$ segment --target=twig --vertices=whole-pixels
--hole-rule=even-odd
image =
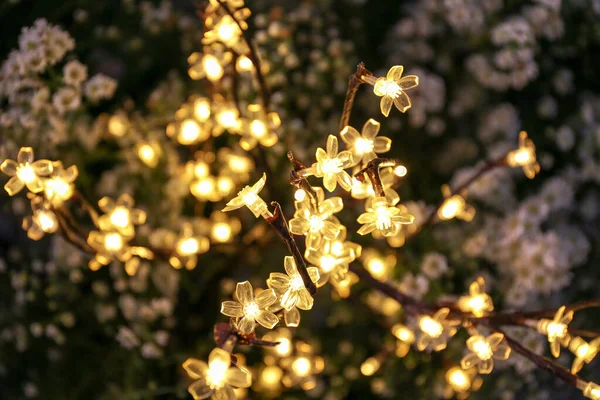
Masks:
[[[356,93],[360,85],[364,83],[362,77],[373,75],[369,70],[367,70],[363,62],[360,62],[357,66],[356,72],[349,77],[348,86],[339,127],[340,132],[346,126],[348,125],[350,118]]]
[[[266,220],[272,228],[273,227],[280,237],[286,244],[295,261],[299,273],[307,290],[312,295],[316,294],[317,289],[316,285],[311,279],[308,273],[305,261],[289,229],[289,225],[282,212],[281,206],[276,202],[271,202],[271,206],[274,208],[273,217],[266,218]]]
[[[287,156],[293,167],[293,170],[290,174],[290,183],[296,187],[300,189],[304,190],[309,197],[313,206],[314,210],[319,211],[318,197],[316,192],[305,177],[299,176],[298,171],[305,169],[305,165],[295,158],[292,151],[288,151]]]
[[[366,167],[357,172],[354,176],[357,179],[361,182],[364,182],[366,174],[370,180],[376,196],[381,197],[385,197],[385,192],[380,176],[379,172],[379,168],[386,167],[390,167],[398,165],[398,161],[393,159],[387,158],[375,158],[367,163]]]

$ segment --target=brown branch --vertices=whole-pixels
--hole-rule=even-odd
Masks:
[[[385,197],[385,192],[380,176],[379,172],[379,168],[386,167],[390,167],[395,166],[399,164],[397,160],[389,158],[375,158],[367,163],[366,167],[365,167],[355,174],[354,177],[361,182],[365,182],[365,174],[369,177],[376,196],[381,197]]]
[[[293,170],[290,174],[290,183],[294,186],[300,189],[304,190],[309,197],[314,210],[319,211],[318,197],[316,192],[305,177],[300,176],[298,172],[306,168],[304,164],[299,161],[293,154],[292,151],[288,151],[287,155],[288,159],[292,164]]]
[[[349,77],[348,86],[339,127],[340,132],[344,127],[348,125],[350,118],[356,93],[360,85],[364,83],[362,77],[372,75],[372,73],[368,70],[366,68],[363,62],[360,62],[357,66],[356,72]]]
[[[315,283],[311,279],[308,273],[306,263],[289,229],[288,223],[282,212],[281,206],[276,202],[271,202],[271,206],[274,207],[273,217],[266,218],[266,220],[272,228],[273,227],[280,237],[286,244],[291,254],[294,259],[299,273],[307,290],[313,297],[317,290]]]
[[[276,347],[280,342],[275,342],[257,339],[255,333],[248,335],[243,335],[228,323],[221,322],[214,325],[213,332],[214,339],[217,345],[222,348],[231,352],[236,344],[263,347]]]

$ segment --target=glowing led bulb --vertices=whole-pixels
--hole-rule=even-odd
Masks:
[[[216,115],[217,122],[226,129],[230,129],[237,128],[239,124],[238,117],[237,113],[233,110],[227,109],[220,112]]]
[[[475,215],[475,209],[471,206],[467,204],[464,198],[461,194],[453,194],[449,186],[445,184],[442,188],[442,192],[445,198],[445,200],[438,210],[438,217],[443,220],[449,220],[454,218],[458,218],[467,221],[471,221]]]
[[[414,342],[415,338],[414,332],[410,329],[404,325],[400,324],[396,324],[392,327],[392,331],[393,335],[401,341],[408,344],[412,344]]]
[[[419,318],[418,323],[419,327],[422,332],[417,341],[417,348],[422,351],[429,347],[432,347],[434,351],[440,351],[446,348],[448,338],[452,336],[456,333],[456,326],[460,324],[460,321],[447,319],[450,312],[450,308],[442,308],[436,312],[433,316],[424,315]]]
[[[178,137],[180,143],[186,145],[192,144],[197,141],[200,136],[200,127],[196,121],[192,119],[186,119],[181,123],[179,136]]]
[[[588,398],[594,400],[600,400],[600,385],[596,384],[597,383],[590,382],[586,383],[584,382],[585,386],[583,389],[583,395]]]
[[[185,256],[197,253],[200,247],[197,239],[192,237],[188,237],[190,238],[185,238],[179,241],[177,245],[177,252],[181,255]]]
[[[273,365],[270,365],[265,367],[262,371],[260,376],[261,378],[261,385],[267,389],[273,390],[279,388],[281,384],[281,380],[283,376],[283,370],[277,366]]]
[[[72,197],[73,191],[72,185],[64,179],[60,177],[56,176],[57,177],[52,177],[46,180],[44,184],[44,191],[45,195],[49,198],[55,198],[60,199],[64,201]]]
[[[157,152],[151,144],[142,142],[136,146],[138,156],[142,162],[151,168],[155,168],[158,164],[159,157]]]
[[[262,121],[258,120],[255,120],[250,123],[250,130],[253,135],[258,139],[262,138],[266,133],[267,129],[265,125]]]
[[[388,116],[392,106],[395,105],[398,110],[405,113],[411,106],[410,99],[405,91],[417,86],[419,82],[419,78],[413,75],[409,75],[402,77],[403,70],[403,66],[393,66],[388,72],[386,77],[377,78],[372,75],[361,77],[363,81],[374,86],[374,93],[378,96],[382,97],[380,104],[380,108],[383,115]]]
[[[471,352],[463,357],[461,361],[461,367],[466,370],[475,367],[480,374],[488,374],[492,372],[494,365],[494,359],[504,360],[509,357],[511,349],[506,343],[503,343],[504,335],[500,333],[494,333],[486,337],[477,334],[470,337],[466,343],[468,348]]]
[[[107,251],[111,252],[115,252],[120,250],[123,248],[124,242],[123,244],[123,239],[121,235],[115,232],[111,232],[113,233],[107,233],[104,238],[104,245]]]
[[[470,389],[472,381],[471,377],[469,374],[459,367],[456,366],[451,368],[446,372],[445,376],[446,380],[455,392],[460,393],[465,392]]]
[[[469,287],[469,296],[461,296],[458,301],[459,308],[464,312],[469,312],[477,317],[481,317],[494,310],[493,302],[490,296],[485,293],[485,281],[482,277],[478,277]]]
[[[399,177],[404,177],[407,173],[407,169],[405,166],[399,165],[394,168],[394,174]]]
[[[41,210],[34,214],[34,221],[37,222],[41,229],[46,233],[51,233],[56,231],[58,226],[56,216],[50,211],[45,210]]]
[[[43,191],[44,187],[43,181],[40,177],[48,176],[53,172],[54,168],[53,163],[48,160],[40,160],[34,161],[34,153],[32,147],[23,147],[19,150],[16,161],[5,159],[0,165],[0,170],[5,174],[11,177],[5,185],[4,188],[10,196],[17,194],[26,186],[29,191],[36,193]]]
[[[441,336],[443,331],[443,327],[442,324],[428,316],[424,316],[419,319],[419,326],[422,331],[428,335],[433,338],[437,338]]]
[[[130,223],[129,212],[126,208],[118,206],[114,209],[110,215],[110,222],[114,225],[119,228],[123,228],[127,227]]]
[[[381,365],[380,361],[378,359],[374,357],[370,357],[361,364],[360,369],[362,374],[366,376],[371,376],[376,373],[379,369]]]
[[[569,349],[576,357],[574,361],[572,366],[571,371],[574,374],[578,373],[584,365],[590,363],[596,356],[600,351],[600,337],[597,338],[588,343],[580,337],[575,337],[570,341],[569,345]]]
[[[230,226],[226,223],[221,222],[214,224],[211,231],[211,235],[213,239],[218,242],[226,242],[230,240],[232,234],[232,230]]]
[[[266,181],[266,174],[263,174],[262,178],[251,187],[247,186],[239,192],[237,196],[228,202],[226,206],[222,211],[226,212],[238,209],[244,206],[248,207],[256,217],[263,216],[263,218],[269,218],[273,217],[272,213],[268,210],[267,205],[264,201],[258,194],[262,189]]]
[[[199,98],[194,101],[194,117],[198,120],[202,122],[207,121],[211,114],[211,109],[209,100],[205,98]]]
[[[295,191],[294,196],[295,200],[298,201],[303,202],[306,197],[307,196],[306,191],[302,189],[299,189]]]
[[[547,335],[550,346],[551,352],[555,357],[559,357],[561,343],[564,347],[568,345],[570,340],[570,336],[568,333],[568,325],[573,318],[574,314],[572,310],[565,313],[566,307],[562,306],[556,312],[552,320],[548,319],[542,319],[537,322],[537,331],[542,334]]]
[[[292,369],[295,374],[300,377],[307,377],[311,372],[311,363],[309,359],[305,357],[298,357],[293,361],[292,365]]]
[[[224,71],[220,64],[218,59],[213,55],[209,54],[205,54],[202,60],[202,65],[205,71],[207,77],[210,81],[215,82],[222,78]]]
[[[116,114],[110,117],[108,123],[108,129],[111,134],[115,136],[120,137],[124,136],[127,132],[127,122],[126,118],[121,115]]]
[[[16,176],[22,181],[26,184],[28,184],[34,181],[37,177],[31,165],[27,164],[17,169]]]
[[[506,163],[512,167],[522,167],[526,176],[531,179],[540,171],[540,165],[536,160],[535,145],[528,137],[527,133],[525,131],[521,131],[519,137],[519,148],[509,153],[506,158]]]
[[[252,70],[253,68],[253,64],[251,60],[248,57],[244,56],[239,56],[236,63],[236,68],[238,72],[247,72]]]

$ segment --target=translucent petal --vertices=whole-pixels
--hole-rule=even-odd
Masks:
[[[324,223],[323,227],[321,231],[324,237],[329,240],[334,239],[338,236],[339,232],[339,228],[337,224],[336,224],[331,221],[324,221]]]
[[[364,224],[371,223],[375,222],[377,218],[375,214],[371,212],[367,212],[360,215],[357,220],[360,224]]]
[[[344,190],[349,191],[352,187],[352,180],[350,176],[347,172],[343,171],[342,171],[335,174],[337,180],[340,185]]]
[[[381,98],[380,105],[380,109],[383,115],[387,117],[389,114],[394,101],[391,97],[385,95]]]
[[[133,224],[137,225],[145,223],[146,219],[146,214],[144,211],[137,209],[134,209],[130,210],[130,219]]]
[[[266,289],[261,292],[256,296],[255,301],[258,306],[260,309],[264,309],[268,307],[277,301],[277,297],[273,289]]]
[[[323,201],[318,205],[322,215],[329,216],[342,210],[343,208],[343,202],[341,197],[332,197]]]
[[[374,231],[376,227],[376,224],[374,223],[370,223],[362,226],[357,232],[357,233],[361,235],[365,235],[370,233]]]
[[[338,142],[337,137],[333,135],[329,135],[327,141],[327,155],[331,158],[337,157],[336,156],[338,152]]]
[[[285,274],[276,272],[275,273],[271,273],[269,278],[267,279],[267,283],[268,287],[272,288],[279,292],[284,292],[289,287],[290,283],[290,277]]]
[[[18,165],[15,161],[9,159],[5,159],[0,166],[0,170],[5,174],[12,177],[16,174],[17,169]]]
[[[428,347],[431,342],[431,338],[430,336],[425,334],[421,334],[418,340],[417,339],[417,344],[416,344],[419,351],[423,351],[424,350]]]
[[[336,176],[335,174],[328,174],[323,177],[323,184],[326,189],[330,192],[334,191],[337,185],[337,181]]]
[[[243,282],[237,283],[236,288],[236,296],[239,302],[244,305],[250,302],[254,299],[252,286],[248,280]]]
[[[38,224],[34,224],[27,230],[27,235],[30,239],[35,240],[39,240],[43,237],[45,233]]]
[[[242,388],[246,388],[251,386],[252,380],[251,374],[245,369],[235,367],[231,367],[226,371],[225,382],[230,385],[235,387]]]
[[[215,391],[209,387],[205,379],[200,379],[192,383],[188,388],[188,390],[195,400],[205,399],[211,396]]]
[[[78,174],[78,169],[76,165],[72,165],[71,167],[67,168],[64,172],[62,176],[67,182],[72,183],[77,178]]]
[[[103,197],[98,201],[98,205],[101,210],[106,213],[110,213],[115,207],[115,203],[111,198],[107,197]]]
[[[353,161],[353,156],[351,151],[342,151],[337,155],[337,159],[341,162],[341,168],[345,169],[351,166]]]
[[[493,333],[487,337],[486,341],[490,346],[494,350],[500,343],[504,339],[504,335],[501,333]]]
[[[317,148],[315,155],[316,159],[318,163],[322,163],[324,161],[328,159],[327,153],[321,148]]]
[[[297,307],[300,309],[304,310],[308,310],[312,309],[314,301],[313,297],[310,294],[307,289],[303,288],[297,291],[297,293],[298,298]]]
[[[135,204],[134,199],[128,194],[122,194],[117,200],[116,205],[124,207],[129,209],[132,208]]]
[[[228,385],[225,385],[220,389],[216,391],[211,399],[212,400],[237,400],[237,397],[232,387]]]
[[[572,310],[570,310],[560,318],[560,322],[566,325],[568,325],[572,320],[574,316],[574,311]]]
[[[447,346],[447,341],[443,334],[438,337],[432,339],[431,344],[432,347],[434,351],[438,352],[444,350]]]
[[[466,355],[461,359],[461,367],[466,370],[473,367],[479,363],[480,361],[476,354],[472,353],[470,353]]]
[[[37,178],[27,183],[26,184],[27,188],[33,193],[38,193],[42,191],[43,189],[43,183],[41,179]]]
[[[276,134],[272,131],[269,131],[268,134],[261,138],[260,142],[262,146],[266,147],[270,147],[277,143],[278,142],[278,138]]]
[[[242,148],[246,151],[249,151],[255,148],[257,144],[257,140],[253,137],[247,136],[245,136],[241,138],[239,143]]]
[[[253,193],[258,194],[263,188],[266,182],[266,173],[263,173],[262,177],[252,186],[252,192],[255,192]]]
[[[4,188],[10,197],[18,193],[22,190],[25,185],[25,183],[15,176],[14,176],[9,179],[9,181],[5,184]]]
[[[253,332],[255,328],[255,320],[251,318],[243,317],[237,323],[237,327],[240,332],[245,335],[247,335]]]
[[[405,112],[411,107],[411,103],[410,99],[407,94],[403,91],[401,91],[398,96],[398,97],[393,100],[394,104],[398,110],[404,113]]]
[[[342,139],[348,146],[348,147],[352,147],[355,142],[360,138],[360,133],[354,128],[350,126],[346,126],[340,133],[340,135]]]
[[[405,213],[401,213],[401,214],[391,217],[392,221],[392,222],[402,224],[410,224],[414,222],[414,216],[410,214]]]
[[[295,308],[284,313],[284,320],[287,327],[295,327],[299,326],[300,320],[300,314],[297,308]]]
[[[319,268],[313,267],[309,267],[308,266],[307,271],[312,282],[316,282],[319,280],[320,276],[318,269]]]
[[[478,365],[478,372],[481,374],[488,374],[492,372],[494,366],[494,362],[492,358],[487,360],[481,360]]]
[[[508,359],[509,355],[510,355],[511,349],[507,344],[499,344],[495,350],[494,348],[494,352],[493,357],[499,360],[504,360]],[[558,344],[558,352],[560,352],[560,346],[557,340],[556,342],[554,342]]]
[[[401,78],[403,71],[404,67],[400,65],[396,66],[391,67],[387,74],[386,79],[388,80],[397,81]]]
[[[571,373],[576,374],[581,370],[584,364],[584,362],[583,358],[579,357],[576,357],[572,364]]]
[[[320,247],[323,240],[323,236],[320,233],[316,232],[309,232],[309,233],[306,238],[306,248],[316,250]]]
[[[290,277],[295,275],[298,274],[296,263],[293,257],[289,256],[285,256],[284,259],[284,268],[286,272]]]
[[[300,299],[298,292],[298,290],[294,290],[288,289],[284,294],[281,299],[281,305],[288,311],[295,307],[298,302]]]
[[[369,119],[363,126],[362,131],[362,136],[366,139],[374,139],[377,135],[380,129],[380,123],[373,119]]]
[[[195,379],[199,379],[205,376],[207,369],[208,371],[208,366],[206,362],[193,358],[188,358],[183,364],[183,368],[185,369],[189,376]]]
[[[241,303],[234,301],[223,301],[221,307],[221,312],[222,314],[227,316],[236,318],[239,317],[243,317],[243,308],[241,304]]]
[[[19,151],[17,158],[17,161],[19,164],[32,163],[34,159],[34,153],[32,148],[30,147],[22,147]]]
[[[402,78],[401,78],[399,82],[398,83],[402,90],[410,89],[415,87],[419,84],[419,80],[418,76],[412,75],[408,75]]]
[[[31,164],[34,171],[38,176],[46,176],[51,174],[53,170],[53,166],[51,161],[49,160],[37,160]]]
[[[381,136],[383,137],[376,137],[374,140],[374,146],[373,148],[375,153],[384,153],[389,151],[391,147],[392,141],[391,139]]]
[[[307,220],[302,218],[292,218],[289,222],[289,227],[291,232],[296,235],[305,235],[308,233],[309,229],[309,224]]]
[[[433,319],[439,322],[441,322],[446,319],[446,318],[449,314],[450,310],[449,308],[443,308],[439,310],[434,314]]]
[[[279,321],[278,317],[273,313],[269,311],[263,310],[258,315],[256,319],[256,323],[257,322],[264,327],[268,329],[272,329]]]

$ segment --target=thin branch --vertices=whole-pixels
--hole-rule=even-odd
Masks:
[[[294,186],[305,191],[305,192],[309,197],[311,201],[313,208],[317,211],[319,210],[318,197],[316,192],[305,177],[299,175],[298,171],[305,169],[306,167],[303,163],[296,159],[292,152],[293,151],[288,151],[287,156],[293,167],[293,170],[290,174],[290,183]]]
[[[363,62],[360,62],[357,66],[356,72],[349,77],[348,86],[339,127],[340,132],[346,126],[348,125],[350,118],[356,93],[361,84],[365,83],[364,82],[362,77],[373,75],[369,70],[367,70]]]
[[[308,273],[306,263],[289,229],[288,223],[282,212],[281,206],[276,202],[271,202],[271,206],[274,207],[273,217],[266,218],[266,220],[272,228],[273,227],[280,237],[286,244],[291,254],[294,259],[299,273],[307,290],[313,297],[317,290],[315,283],[311,279]]]
[[[375,194],[379,197],[385,197],[385,192],[380,176],[379,169],[383,167],[392,167],[400,164],[397,160],[389,158],[376,158],[368,162],[366,166],[353,176],[361,182],[364,182],[366,174],[370,180]]]

